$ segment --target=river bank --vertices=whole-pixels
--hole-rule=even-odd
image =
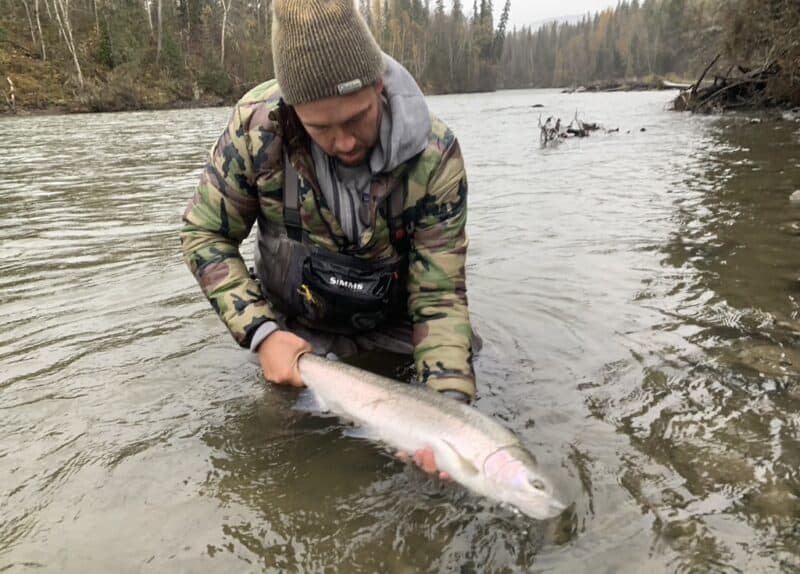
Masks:
[[[2,82],[0,106],[0,115],[27,115],[156,110],[212,107],[234,103],[247,89],[229,89],[222,94],[200,87],[199,82],[194,78],[174,79],[157,74],[143,74],[138,77],[124,69],[105,72],[98,70],[85,78],[83,88],[78,87],[70,75],[64,73],[52,63],[25,56],[18,52],[3,66],[2,58],[9,55],[0,51],[0,68],[6,69]]]
[[[685,89],[691,86],[692,83],[683,78],[675,79],[652,75],[642,78],[606,79],[562,89],[562,93],[607,92],[655,91],[664,90]]]
[[[177,74],[152,66],[143,68],[129,64],[122,64],[111,69],[87,58],[82,68],[82,86],[61,59],[53,58],[45,59],[31,49],[16,35],[0,35],[0,115],[29,115],[129,111],[150,111],[170,109],[201,108],[233,104],[251,85],[231,79],[223,74],[189,69]]]
[[[157,67],[143,69],[123,64],[110,70],[98,65],[84,67],[83,87],[78,85],[73,75],[65,70],[62,63],[42,59],[19,42],[0,37],[0,115],[37,115],[203,108],[232,105],[257,82],[246,82],[232,78],[220,71],[211,73],[189,70],[173,76]],[[762,81],[743,82],[741,77],[726,78],[706,72],[696,80],[658,75],[604,80],[563,88],[561,93],[584,93],[683,90],[674,101],[674,109],[717,113],[732,109],[747,111],[764,111],[778,118],[788,109],[800,106],[800,84],[791,72],[795,68],[775,66],[775,72]],[[727,99],[722,103],[694,85],[709,89],[710,81],[706,77],[714,77],[711,95],[724,94]],[[752,90],[746,93],[747,101],[742,105],[741,87],[758,86],[755,97]]]

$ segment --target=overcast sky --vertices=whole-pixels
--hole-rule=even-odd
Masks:
[[[583,14],[587,12],[597,12],[611,6],[616,6],[617,1],[603,0],[511,0],[510,27],[527,25],[542,20],[564,16]],[[493,4],[499,16],[505,0],[494,0]],[[468,6],[471,11],[472,2],[464,0],[465,12]]]

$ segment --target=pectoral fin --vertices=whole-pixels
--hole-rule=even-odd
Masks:
[[[346,437],[350,438],[368,440],[373,440],[375,435],[371,432],[369,428],[364,426],[354,426],[345,428],[342,433]]]
[[[453,444],[443,438],[442,441],[456,456],[459,465],[462,471],[469,476],[475,476],[479,473],[479,469],[467,458],[460,453]]]
[[[309,388],[305,388],[301,393],[294,407],[295,410],[313,413],[326,413],[330,411],[320,397]]]

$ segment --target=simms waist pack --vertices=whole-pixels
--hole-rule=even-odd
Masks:
[[[370,262],[351,256],[314,248],[303,264],[302,276],[303,282],[300,288],[307,320],[323,324],[329,327],[360,331],[371,330],[392,319],[399,317],[405,312],[406,304],[405,282],[407,258],[396,258],[383,262]]]

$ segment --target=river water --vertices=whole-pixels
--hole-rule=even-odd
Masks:
[[[557,481],[572,506],[559,518],[545,523],[526,519],[401,463],[380,448],[342,435],[340,423],[293,410],[296,393],[267,386],[218,321],[180,259],[177,231],[184,205],[192,194],[206,151],[226,123],[228,109],[0,119],[0,572],[786,572],[800,571],[800,210],[788,198],[800,185],[800,123],[685,116],[664,111],[670,93],[562,94],[551,90],[431,97],[430,107],[451,125],[461,141],[470,177],[470,302],[474,324],[486,343],[475,364],[481,397],[476,406],[516,431]],[[538,139],[538,115],[571,118],[575,113],[618,131],[542,148]]]

